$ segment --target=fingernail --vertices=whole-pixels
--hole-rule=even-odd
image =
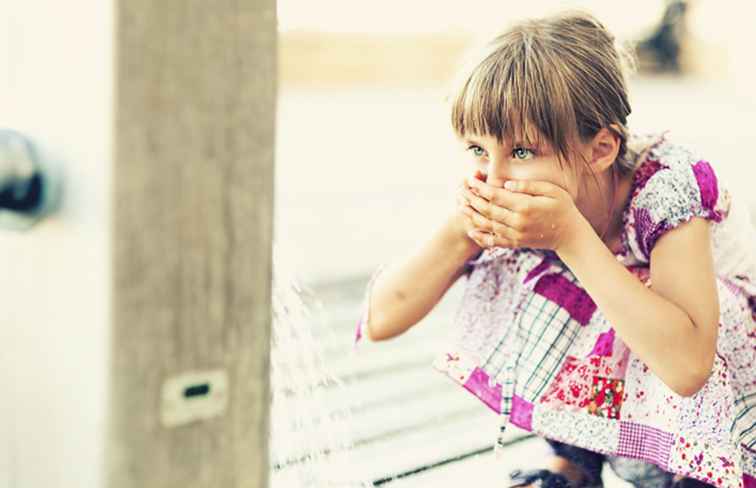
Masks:
[[[509,190],[513,190],[516,188],[516,184],[514,181],[508,180],[510,181],[506,181],[504,185],[504,188]]]

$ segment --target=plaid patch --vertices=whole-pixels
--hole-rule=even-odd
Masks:
[[[756,422],[753,421],[756,419],[756,391],[754,391],[737,399],[735,403],[736,407],[735,417],[732,424],[731,431],[737,432],[737,441],[751,451],[756,451]]]
[[[580,324],[571,318],[570,314],[558,304],[539,294],[532,294],[519,316],[517,326],[517,337],[519,356],[516,361],[517,381],[517,393],[528,402],[535,403],[553,380],[563,364],[565,357],[579,330]]]
[[[645,425],[628,422],[620,421],[619,444],[618,455],[625,456],[645,460],[656,464],[662,467],[667,467],[670,453],[673,443],[673,435],[664,431]]]

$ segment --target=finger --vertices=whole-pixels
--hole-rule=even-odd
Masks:
[[[469,206],[469,200],[472,194],[463,184],[458,190],[456,197],[456,201],[459,207]]]
[[[494,235],[511,242],[519,242],[522,237],[522,233],[516,229],[502,224],[497,222],[491,222],[492,231]]]
[[[473,197],[477,197],[468,187],[462,189],[459,193],[466,201],[470,201]]]
[[[465,203],[461,203],[458,207],[459,211],[466,217],[470,225],[474,225],[473,217],[478,213]]]
[[[474,228],[474,224],[472,220],[469,216],[465,215],[463,215],[464,224],[466,229],[472,229]]]
[[[513,242],[505,238],[488,233],[482,232],[478,230],[471,230],[468,234],[478,245],[485,248],[498,247],[506,247],[511,248],[516,247]]]
[[[468,203],[474,210],[487,218],[491,218],[491,212],[492,206],[490,202],[482,198],[471,193],[467,193],[464,195]]]
[[[499,236],[509,241],[513,241],[520,242],[523,236],[523,233],[517,229],[495,221],[488,219],[474,211],[471,214],[469,209],[467,215],[475,229],[485,233],[490,233],[494,235]]]
[[[467,208],[464,211],[466,217],[469,218],[475,230],[488,234],[492,234],[508,241],[518,243],[522,240],[523,234],[518,230],[501,223],[488,219],[471,209]]]
[[[519,193],[528,194],[534,196],[539,196],[556,197],[556,192],[562,189],[552,183],[544,181],[526,180],[509,180],[504,184],[505,189]]]
[[[484,248],[488,248],[489,241],[488,234],[474,230],[469,230],[467,233],[469,238],[475,242],[479,247]]]
[[[458,196],[462,196],[467,192],[469,191],[469,188],[466,182],[461,182],[456,188],[456,192]]]
[[[468,206],[468,201],[462,193],[461,192],[457,195],[456,200],[456,202],[459,207],[463,207]]]
[[[510,227],[519,228],[522,223],[522,217],[508,208],[499,206],[468,192],[464,197],[468,199],[468,204],[477,212],[489,219],[503,224]]]
[[[463,211],[467,217],[471,219],[472,223],[475,228],[484,232],[493,232],[493,222],[489,219],[479,213],[473,208],[469,207],[463,210]]]
[[[501,207],[516,211],[528,205],[528,200],[531,196],[523,193],[513,192],[503,188],[496,187],[474,179],[468,179],[467,184],[470,188],[470,192]]]
[[[490,248],[496,246],[496,240],[493,234],[483,232],[475,230],[471,230],[468,235],[476,244],[483,248]]]

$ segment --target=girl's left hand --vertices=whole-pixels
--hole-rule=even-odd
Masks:
[[[557,250],[569,243],[574,237],[576,224],[582,216],[569,194],[559,186],[543,181],[507,181],[504,188],[494,187],[479,180],[470,178],[467,182],[471,189],[464,195],[470,205],[463,211],[471,218],[477,230],[470,232],[470,238],[483,247],[531,248]]]

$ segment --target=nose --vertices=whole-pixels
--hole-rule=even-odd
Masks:
[[[492,186],[499,187],[503,187],[505,182],[509,179],[507,173],[508,170],[504,162],[499,160],[491,159],[488,164],[486,170],[487,174],[486,183]]]

